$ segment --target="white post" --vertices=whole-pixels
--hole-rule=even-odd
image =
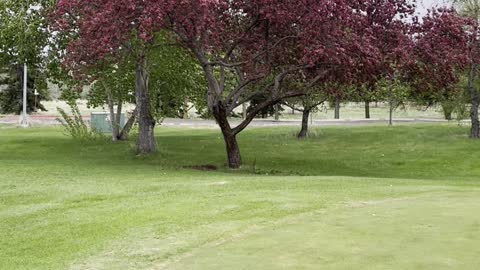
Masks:
[[[21,117],[20,126],[20,127],[24,128],[28,128],[29,127],[27,111],[27,70],[27,65],[25,62],[24,66],[23,87],[23,109]]]

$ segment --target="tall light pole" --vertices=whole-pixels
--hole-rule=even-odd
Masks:
[[[27,111],[27,76],[28,68],[27,70],[27,65],[25,62],[24,66],[23,79],[23,108],[21,117],[20,122],[20,127],[24,128],[28,128],[29,126]]]

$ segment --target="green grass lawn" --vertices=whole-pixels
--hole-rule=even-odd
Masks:
[[[295,140],[295,128],[251,129],[240,135],[239,139],[245,165],[242,170],[234,172],[224,169],[225,157],[222,140],[217,130],[158,128],[159,154],[149,157],[137,157],[132,154],[132,143],[111,144],[105,140],[77,142],[63,136],[60,129],[52,128],[24,130],[0,127],[0,269],[333,269],[480,269],[480,143],[467,139],[467,128],[452,125],[414,125],[389,127],[326,128],[314,130],[312,137],[304,141]],[[220,171],[204,172],[185,169],[191,165],[219,165]]]

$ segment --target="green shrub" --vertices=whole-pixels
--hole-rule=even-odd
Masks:
[[[83,119],[79,109],[75,101],[68,101],[67,103],[69,106],[71,111],[71,115],[67,114],[63,109],[57,107],[58,112],[60,113],[61,117],[57,118],[57,121],[60,122],[64,129],[66,135],[70,136],[74,139],[87,140],[91,140],[96,139],[104,136],[97,131],[90,129]]]

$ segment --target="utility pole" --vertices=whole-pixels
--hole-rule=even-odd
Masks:
[[[27,74],[28,68],[27,70],[27,65],[25,62],[24,66],[23,79],[23,108],[21,117],[20,122],[20,127],[24,128],[28,128],[29,126],[27,111]]]

